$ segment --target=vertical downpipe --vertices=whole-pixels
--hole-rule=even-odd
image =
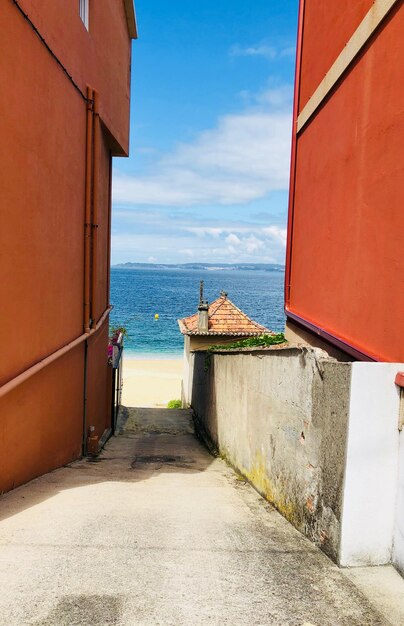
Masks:
[[[87,453],[87,390],[88,368],[88,340],[86,340],[84,347],[85,352],[84,359],[84,376],[83,399],[83,418],[82,441],[82,454],[84,457]]]
[[[110,149],[109,154],[109,179],[108,202],[108,239],[107,262],[107,288],[105,296],[106,299],[105,304],[106,309],[110,304],[110,289],[111,273],[110,269],[111,265],[111,239],[112,217],[112,155]]]
[[[85,173],[85,205],[84,228],[84,273],[83,306],[83,322],[84,332],[90,333],[90,277],[91,269],[90,265],[91,261],[91,219],[92,197],[93,159],[93,90],[87,86],[86,132],[86,150]],[[87,452],[87,398],[88,376],[88,341],[86,339],[84,349],[84,370],[83,393],[83,413],[82,436],[82,451],[83,457]]]
[[[90,332],[90,274],[91,270],[90,266],[91,258],[91,216],[92,194],[93,151],[93,91],[89,86],[87,89],[87,113],[86,136],[86,152],[85,207],[84,240],[84,295],[83,318],[84,332]]]
[[[100,139],[99,106],[99,101],[98,94],[94,89],[93,94],[93,156],[92,179],[92,205],[91,244],[91,278],[90,301],[90,319],[91,327],[94,328],[96,324],[96,299],[97,287],[98,263],[98,223],[99,169]]]

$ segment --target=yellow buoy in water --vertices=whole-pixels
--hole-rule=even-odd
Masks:
[[[157,312],[154,316],[154,319],[157,320],[159,319],[159,315]]]

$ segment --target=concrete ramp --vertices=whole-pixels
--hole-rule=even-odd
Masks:
[[[386,626],[390,624],[328,558],[299,533],[220,459],[212,457],[194,436],[190,411],[129,409],[123,415],[120,436],[111,438],[101,456],[92,460],[84,459],[40,478],[0,498],[0,626],[203,626],[207,624],[237,626]]]
[[[130,434],[131,433],[153,433],[160,434],[164,433],[176,435],[181,434],[194,434],[194,429],[191,409],[169,409],[147,408],[130,408],[124,407],[119,422],[120,433]]]

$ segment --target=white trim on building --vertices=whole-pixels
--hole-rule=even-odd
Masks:
[[[84,24],[87,30],[89,30],[89,0],[79,0],[79,13],[80,17]]]

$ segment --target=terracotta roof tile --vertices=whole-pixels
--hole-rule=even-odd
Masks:
[[[225,296],[221,296],[209,305],[208,312],[208,331],[202,332],[198,330],[198,313],[188,317],[178,320],[179,327],[182,334],[193,335],[219,335],[242,336],[258,336],[262,334],[274,334],[264,326],[252,320]]]

